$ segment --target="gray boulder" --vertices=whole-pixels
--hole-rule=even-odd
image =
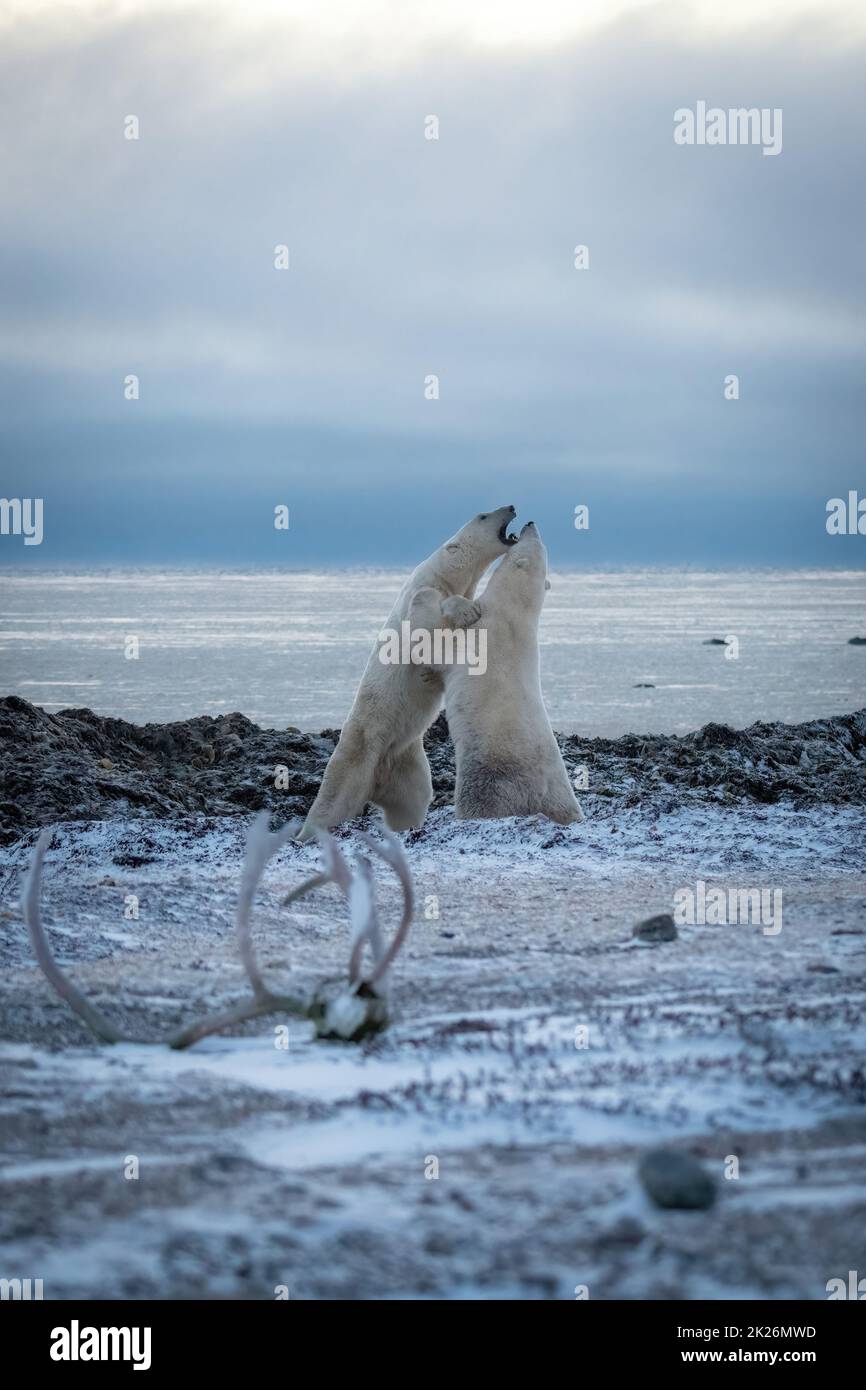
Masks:
[[[668,942],[677,939],[678,932],[671,914],[658,914],[643,921],[633,928],[633,936],[639,940],[650,943]]]
[[[716,1199],[716,1187],[714,1181],[698,1161],[687,1153],[659,1148],[649,1152],[641,1160],[638,1171],[640,1180],[646,1192],[656,1206],[665,1209],[692,1210],[705,1210],[711,1208]]]

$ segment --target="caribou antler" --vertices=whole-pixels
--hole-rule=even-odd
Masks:
[[[380,842],[362,831],[359,836],[375,854],[386,862],[396,873],[403,891],[403,909],[400,922],[390,947],[384,950],[372,884],[372,874],[368,860],[358,856],[354,872],[349,868],[334,839],[327,831],[317,829],[315,833],[325,860],[325,868],[296,887],[283,900],[283,905],[287,905],[329,882],[335,882],[349,901],[352,928],[349,973],[350,983],[357,987],[362,983],[361,962],[365,943],[369,942],[374,962],[373,974],[364,982],[371,987],[378,983],[385,985],[388,970],[404,941],[413,916],[414,900],[412,880],[402,846],[397,837],[383,826],[379,828],[384,839]]]
[[[41,922],[40,903],[41,876],[45,853],[51,838],[51,829],[44,829],[38,837],[30,867],[24,881],[22,897],[22,913],[28,926],[38,964],[55,990],[104,1042],[113,1043],[129,1040],[86,999],[72,982],[65,977],[54,959]]]
[[[236,929],[239,952],[251,989],[251,997],[231,1008],[196,1021],[164,1040],[174,1049],[183,1049],[234,1024],[276,1012],[313,1017],[319,1036],[358,1040],[387,1026],[387,973],[406,936],[413,912],[412,881],[400,841],[383,827],[384,844],[365,835],[361,836],[370,849],[393,868],[403,887],[403,912],[390,947],[386,950],[377,913],[372,870],[369,860],[360,855],[351,869],[334,840],[326,831],[316,831],[324,859],[324,869],[301,884],[283,900],[288,904],[327,882],[335,882],[348,900],[351,920],[349,987],[331,1001],[326,1001],[317,993],[308,1006],[294,996],[273,993],[266,985],[256,958],[250,923],[254,895],[268,861],[297,833],[298,821],[289,823],[272,835],[268,830],[268,811],[259,814],[249,829],[236,911]],[[91,1004],[59,967],[49,946],[40,915],[41,874],[52,830],[46,828],[38,838],[22,894],[22,912],[29,929],[38,964],[55,990],[103,1042],[154,1042],[124,1034]],[[367,980],[360,975],[364,944],[369,943],[373,959],[373,971]]]
[[[414,899],[412,879],[402,846],[397,836],[382,826],[383,843],[362,832],[361,837],[373,852],[385,861],[396,873],[403,891],[403,909],[400,921],[389,949],[377,957],[372,928],[369,934],[375,962],[374,971],[367,983],[372,987],[379,981],[385,988],[387,981],[387,973],[406,937],[414,912]],[[360,953],[354,953],[350,964],[350,978],[354,979],[359,972],[360,962]],[[375,903],[372,915],[375,921]],[[379,929],[376,921],[374,929]]]
[[[243,863],[236,916],[236,927],[239,951],[252,991],[252,999],[231,1009],[205,1018],[189,1026],[169,1039],[169,1045],[176,1049],[182,1049],[232,1024],[271,1013],[282,1012],[301,1015],[304,1005],[294,997],[275,994],[267,988],[259,968],[251,933],[250,920],[254,895],[267,863],[280,848],[298,832],[299,820],[292,821],[273,834],[268,831],[269,812],[263,810],[256,817],[248,833],[246,854]]]
[[[298,822],[292,822],[273,835],[267,830],[268,812],[261,812],[249,829],[236,914],[236,930],[240,955],[252,990],[252,998],[224,1011],[194,1022],[165,1040],[172,1048],[183,1049],[203,1038],[233,1024],[270,1013],[281,1012],[304,1014],[304,1003],[296,998],[271,992],[265,984],[258,965],[250,929],[252,903],[259,880],[269,860],[296,833]],[[88,1001],[60,969],[51,951],[41,919],[39,904],[42,871],[45,853],[51,838],[51,829],[45,829],[39,836],[23,889],[22,908],[39,965],[55,990],[104,1042],[154,1042],[124,1034]]]
[[[324,869],[293,889],[283,901],[287,905],[328,882],[334,882],[348,899],[351,926],[350,945],[349,986],[330,999],[320,990],[314,995],[310,1010],[320,1037],[356,1041],[381,1030],[387,1025],[388,970],[405,939],[413,914],[414,897],[410,873],[400,841],[389,831],[381,826],[382,842],[363,833],[361,837],[370,849],[396,872],[403,890],[403,911],[391,945],[386,950],[377,913],[372,870],[369,860],[360,854],[350,870],[332,835],[318,828],[316,834],[325,862]],[[362,960],[365,944],[369,944],[373,960],[372,973],[365,979],[362,974]]]

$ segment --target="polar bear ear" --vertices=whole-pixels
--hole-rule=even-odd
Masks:
[[[453,553],[454,552],[458,552],[462,547],[457,543],[450,543],[445,546],[446,551]]]
[[[547,578],[545,581],[545,590],[548,591],[551,589],[551,584],[550,582]]]

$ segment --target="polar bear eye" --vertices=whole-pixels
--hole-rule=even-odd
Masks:
[[[481,522],[487,519],[487,514],[480,514],[478,518]]]

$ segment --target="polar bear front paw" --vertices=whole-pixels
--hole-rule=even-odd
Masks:
[[[466,628],[472,626],[479,621],[481,614],[480,606],[476,603],[459,596],[453,596],[443,601],[441,606],[443,617],[450,623],[453,628]]]
[[[441,618],[441,592],[433,587],[427,586],[416,591],[412,596],[409,609],[409,617],[413,627],[431,628],[436,626]]]

